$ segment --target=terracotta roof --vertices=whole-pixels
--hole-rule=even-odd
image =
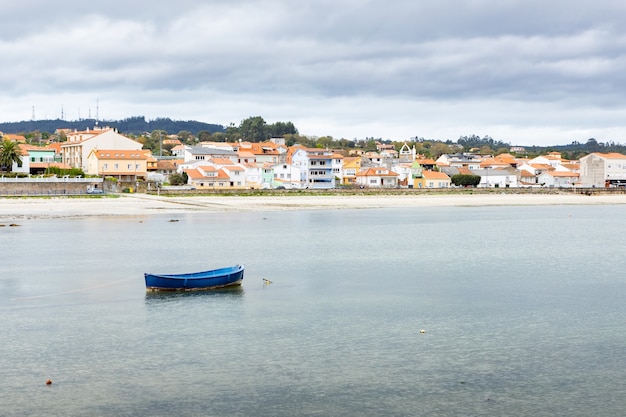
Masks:
[[[597,155],[607,159],[626,159],[626,155],[625,155],[618,153],[594,153]]]
[[[399,175],[398,174],[392,171],[385,168],[368,168],[366,169],[361,171],[356,174],[358,176],[376,176],[380,177],[383,176],[392,177],[396,177]]]
[[[229,165],[233,164],[233,161],[227,158],[223,158],[218,157],[214,158],[212,158],[211,157],[210,162],[217,165]]]
[[[577,173],[562,171],[552,171],[554,172],[549,172],[545,174],[555,177],[579,177],[579,174]]]
[[[434,171],[423,171],[422,174],[424,178],[429,179],[445,179],[449,180],[450,178],[448,175],[442,172]]]
[[[103,160],[126,159],[139,160],[143,160],[147,159],[146,155],[140,150],[93,150],[92,152],[98,160]]]

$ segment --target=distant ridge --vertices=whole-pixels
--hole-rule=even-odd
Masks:
[[[116,128],[120,133],[135,134],[139,135],[144,132],[151,132],[155,130],[163,130],[170,134],[175,134],[181,131],[188,131],[195,135],[202,131],[207,131],[211,133],[225,131],[224,126],[217,124],[212,124],[196,121],[183,121],[173,120],[169,118],[159,118],[152,120],[147,120],[142,115],[121,120],[108,120],[84,119],[76,121],[67,121],[59,119],[53,120],[41,120],[14,122],[8,122],[0,123],[0,131],[7,133],[17,133],[37,131],[46,132],[52,134],[58,129],[86,130],[87,128],[92,129],[96,126]]]

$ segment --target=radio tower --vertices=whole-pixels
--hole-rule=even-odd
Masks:
[[[35,107],[33,104],[32,109],[32,119],[30,120],[34,121],[35,119]]]

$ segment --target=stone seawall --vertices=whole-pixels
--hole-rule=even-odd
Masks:
[[[4,196],[8,197],[15,196],[51,196],[74,195],[88,194],[88,190],[93,189],[103,189],[104,182],[101,178],[85,179],[64,179],[66,178],[51,179],[47,178],[43,179],[36,179],[31,178],[27,179],[0,179],[0,196]]]

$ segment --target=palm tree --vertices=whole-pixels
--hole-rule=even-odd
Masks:
[[[0,170],[7,171],[11,172],[13,163],[21,164],[22,160],[19,147],[16,142],[14,142],[7,140],[3,140],[0,146]]]

